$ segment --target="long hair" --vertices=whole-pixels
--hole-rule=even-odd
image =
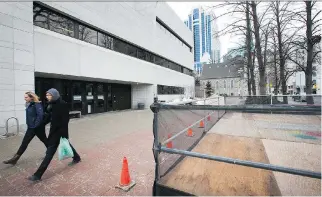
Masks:
[[[39,97],[34,93],[29,91],[25,93],[27,95],[31,98],[33,102],[38,103],[40,102]]]

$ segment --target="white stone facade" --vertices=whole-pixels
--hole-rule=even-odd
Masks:
[[[194,77],[151,63],[91,44],[33,25],[33,2],[0,2],[0,126],[0,134],[7,119],[16,116],[21,124],[25,124],[25,112],[23,94],[27,91],[34,91],[34,82],[36,74],[70,77],[81,79],[97,79],[115,82],[127,83],[132,85],[132,105],[134,109],[138,102],[144,102],[147,108],[153,101],[153,97],[157,95],[157,85],[188,87],[194,86]],[[189,45],[193,46],[192,32],[188,30],[172,9],[165,2],[43,2],[47,5],[78,19],[119,37],[187,68],[193,70],[193,53],[172,38],[157,27],[156,17],[160,19]]]
[[[238,78],[220,78],[222,79],[217,79],[201,80],[201,85],[203,90],[205,88],[208,81],[212,82],[211,83],[211,86],[213,90],[213,93],[217,95],[226,94],[229,96],[244,96],[248,94],[247,91],[247,83],[244,79]]]

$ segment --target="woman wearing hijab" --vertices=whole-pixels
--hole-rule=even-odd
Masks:
[[[59,145],[61,137],[68,139],[69,138],[68,131],[69,115],[69,111],[67,103],[61,99],[59,92],[56,89],[52,88],[46,92],[46,97],[48,101],[48,105],[45,111],[44,124],[50,123],[50,131],[48,137],[48,145],[45,157],[38,169],[32,176],[28,177],[29,180],[34,181],[39,181],[49,165]],[[70,145],[74,154],[73,161],[69,164],[72,165],[81,162],[81,158],[71,144]]]
[[[24,98],[26,102],[26,118],[27,130],[25,134],[22,142],[16,154],[10,159],[3,162],[5,164],[10,164],[15,165],[23,153],[24,153],[32,139],[36,136],[43,142],[46,147],[47,147],[47,138],[45,132],[45,127],[42,123],[43,117],[43,108],[41,104],[37,95],[31,92],[26,92],[24,96]]]

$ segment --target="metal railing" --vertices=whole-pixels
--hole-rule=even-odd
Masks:
[[[226,97],[224,98],[228,100],[226,104],[230,105],[231,104],[237,104],[233,102],[240,102],[242,101],[246,103],[244,104],[268,104],[272,105],[277,104],[291,104],[296,105],[294,104],[303,105],[321,105],[321,97],[322,95],[318,94],[297,95],[279,95],[269,94],[267,95],[255,95],[229,96],[224,96]],[[311,98],[311,102],[313,102],[313,104],[307,104],[308,97],[309,98]]]
[[[197,158],[206,159],[216,161],[233,164],[238,165],[245,166],[262,169],[275,171],[285,173],[303,176],[312,178],[321,179],[321,173],[311,171],[292,168],[285,167],[271,164],[267,164],[258,162],[254,162],[250,161],[236,159],[224,157],[207,155],[208,154],[203,154],[195,152],[181,150],[175,149],[171,149],[164,147],[160,147],[160,151],[172,154],[179,154]]]
[[[321,113],[321,106],[309,106],[287,105],[273,105],[275,104],[267,105],[196,105],[192,106],[178,105],[169,105],[161,104],[156,102],[150,107],[154,114],[153,125],[153,133],[154,137],[153,150],[156,166],[155,171],[155,181],[160,180],[160,166],[159,155],[162,153],[168,153],[177,155],[194,157],[216,161],[249,167],[269,170],[308,177],[317,179],[321,179],[321,172],[317,172],[306,170],[292,168],[263,163],[237,159],[225,157],[214,156],[190,151],[174,149],[163,146],[187,130],[189,127],[181,131],[176,135],[172,136],[172,138],[162,142],[159,139],[158,126],[159,122],[158,117],[158,113],[162,110],[168,109],[171,110],[208,110],[214,111],[218,110],[231,111],[244,111],[251,112],[265,111],[292,112],[306,112]],[[198,122],[193,123],[195,126],[200,120],[196,121]],[[203,119],[207,117],[206,115]]]

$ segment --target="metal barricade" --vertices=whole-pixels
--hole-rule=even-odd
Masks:
[[[224,97],[223,105],[220,105],[219,98],[215,98],[218,100],[215,105],[207,104],[207,99],[203,99],[203,105],[195,105],[191,106],[181,105],[168,105],[155,102],[150,107],[154,114],[153,125],[153,131],[154,139],[153,150],[156,167],[155,170],[155,177],[154,188],[162,178],[172,170],[186,157],[192,157],[239,165],[248,167],[261,169],[308,177],[316,179],[321,179],[321,172],[316,172],[307,170],[281,166],[272,164],[238,159],[205,154],[193,151],[192,150],[203,137],[208,130],[217,123],[220,118],[224,116],[226,112],[235,112],[258,113],[266,112],[273,113],[287,113],[306,114],[321,114],[321,105],[294,105],[290,104],[286,105],[273,104],[272,99],[273,95],[269,97],[269,103],[261,104],[238,104],[226,105],[227,99],[229,103],[229,97]],[[193,137],[191,136],[187,137],[186,133],[191,128],[193,128],[197,131]],[[206,122],[205,128],[195,127],[202,121]],[[208,116],[212,118],[212,120],[207,122]],[[152,191],[156,191],[155,187]],[[212,115],[217,114],[215,117]]]

